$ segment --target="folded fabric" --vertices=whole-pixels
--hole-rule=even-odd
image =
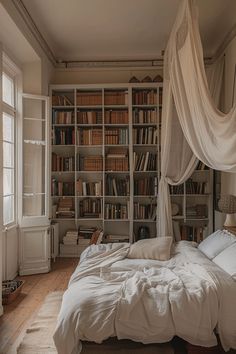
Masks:
[[[217,230],[201,242],[198,247],[201,252],[205,254],[208,258],[212,260],[215,257],[226,248],[236,242],[236,237],[232,234],[226,230]]]
[[[156,238],[148,239],[141,240],[131,245],[130,250],[127,256],[128,258],[139,259],[149,259],[165,261],[170,259],[170,252],[173,239],[172,237],[160,237]]]

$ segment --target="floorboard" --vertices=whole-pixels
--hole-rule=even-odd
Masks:
[[[66,289],[70,277],[78,262],[78,258],[57,258],[56,262],[52,262],[52,268],[51,273],[18,277],[18,278],[25,281],[22,291],[19,297],[11,304],[4,306],[4,315],[0,317],[0,354],[5,354],[11,347],[22,330],[26,325],[28,321],[38,309],[42,303],[46,295],[51,291],[64,290]]]

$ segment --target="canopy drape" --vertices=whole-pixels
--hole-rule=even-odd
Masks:
[[[204,64],[203,54],[198,25],[197,9],[193,0],[183,0],[173,27],[165,53],[164,64],[163,118],[161,144],[161,178],[159,186],[159,236],[173,235],[171,212],[171,204],[168,184],[175,185],[180,184],[187,180],[193,172],[199,159],[208,166],[215,169],[225,171],[236,171],[236,105],[227,115],[220,112],[217,107],[219,102],[220,92],[223,74],[223,59],[216,63],[208,85]]]

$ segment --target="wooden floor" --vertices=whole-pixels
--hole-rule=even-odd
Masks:
[[[25,281],[21,294],[18,299],[11,304],[4,307],[4,315],[0,317],[0,354],[5,354],[11,347],[31,316],[37,311],[47,294],[52,291],[65,290],[67,286],[70,277],[78,262],[78,258],[58,258],[56,262],[52,262],[52,269],[51,273],[36,275],[18,277]]]

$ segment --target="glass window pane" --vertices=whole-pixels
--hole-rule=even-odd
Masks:
[[[4,197],[6,195],[13,194],[14,192],[14,170],[10,169],[3,168],[3,193]]]
[[[45,214],[45,194],[40,194],[42,195],[34,195],[30,196],[24,195],[23,200],[23,215],[26,216],[44,216]]]
[[[14,145],[10,143],[4,142],[3,143],[3,167],[9,167],[13,168],[14,166]]]
[[[3,72],[2,81],[3,97],[3,101],[13,107],[14,107],[14,81],[8,76],[4,73]]]
[[[14,142],[14,118],[11,116],[5,113],[3,113],[3,140],[11,142]]]
[[[6,196],[8,197],[3,197],[3,221],[4,225],[8,224],[14,221],[14,196]]]

